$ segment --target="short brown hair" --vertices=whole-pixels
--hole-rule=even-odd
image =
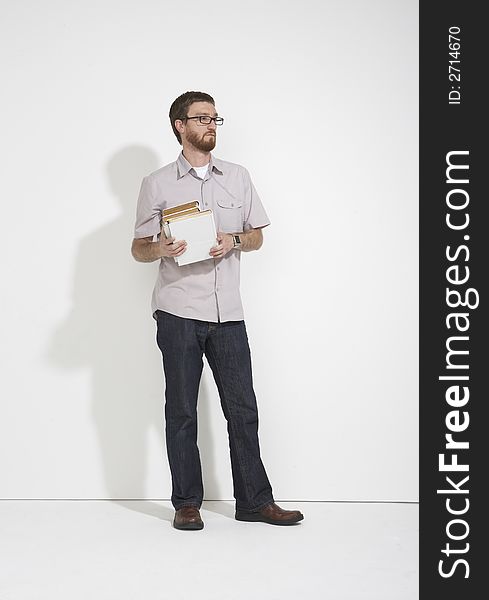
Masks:
[[[174,100],[170,108],[169,115],[172,128],[177,139],[181,146],[182,142],[180,134],[175,127],[175,120],[179,119],[183,119],[187,116],[190,105],[195,102],[208,102],[215,105],[214,99],[207,93],[196,91],[187,91]]]

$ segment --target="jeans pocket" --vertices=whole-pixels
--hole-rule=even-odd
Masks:
[[[156,313],[157,321],[157,325],[156,338],[157,344],[161,351],[163,352],[164,341],[165,337],[164,332],[164,323],[166,315],[163,311],[157,309]]]

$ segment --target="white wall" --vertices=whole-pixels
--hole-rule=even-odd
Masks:
[[[34,0],[3,6],[1,68],[3,83],[1,121],[2,264],[1,345],[0,497],[9,498],[169,498],[171,487],[164,439],[163,372],[149,303],[158,265],[135,263],[130,254],[137,196],[142,176],[175,159],[180,149],[169,126],[168,108],[175,97],[191,88],[211,93],[226,123],[220,131],[215,156],[247,166],[272,222],[261,251],[243,256],[241,289],[252,352],[262,454],[276,499],[417,501],[418,301],[417,3],[412,0],[265,2],[189,2]],[[233,499],[225,422],[210,371],[206,364],[199,403],[199,435],[206,499]]]

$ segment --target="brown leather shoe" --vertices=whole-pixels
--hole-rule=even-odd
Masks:
[[[296,523],[304,518],[303,514],[297,510],[288,511],[281,508],[274,501],[264,507],[260,511],[254,512],[245,512],[241,510],[236,510],[235,515],[236,520],[252,522],[262,522],[279,525],[287,525]]]
[[[199,508],[194,507],[183,507],[176,510],[173,525],[176,529],[187,530],[199,530],[203,528],[204,524],[200,516]]]

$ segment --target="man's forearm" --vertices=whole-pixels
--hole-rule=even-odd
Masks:
[[[153,241],[146,241],[145,243],[141,243],[133,246],[132,250],[132,254],[136,261],[143,262],[152,262],[159,259],[163,257],[163,249],[161,241],[151,242]]]
[[[247,251],[258,250],[262,245],[263,241],[263,237],[262,233],[260,229],[256,229],[248,232],[243,233],[239,233],[240,238],[241,242],[241,251]]]

